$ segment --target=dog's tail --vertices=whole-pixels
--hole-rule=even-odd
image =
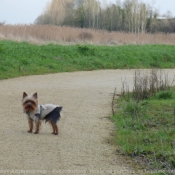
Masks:
[[[58,121],[62,116],[61,112],[63,108],[63,107],[58,106],[59,114]]]

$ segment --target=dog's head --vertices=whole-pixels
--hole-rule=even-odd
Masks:
[[[23,94],[22,102],[23,108],[25,112],[33,112],[37,109],[38,103],[37,93],[36,93],[29,95],[25,92]]]

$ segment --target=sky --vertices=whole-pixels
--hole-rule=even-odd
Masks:
[[[42,13],[46,7],[47,3],[51,1],[52,0],[0,0],[0,22],[5,22],[5,24],[32,24],[38,16],[42,14]],[[168,10],[171,11],[172,14],[175,18],[175,0],[142,0],[143,2],[148,3],[152,6],[159,10],[160,15],[161,14],[165,14]],[[106,0],[109,2],[116,2],[116,0]],[[121,0],[122,3],[123,0]]]

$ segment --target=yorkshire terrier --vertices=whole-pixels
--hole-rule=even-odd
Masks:
[[[59,131],[58,129],[57,122],[60,119],[61,115],[60,113],[62,109],[63,108],[56,105],[51,104],[39,105],[38,102],[38,97],[37,93],[31,94],[33,95],[28,95],[28,94],[24,92],[23,94],[22,103],[24,112],[27,116],[29,127],[29,128],[28,132],[31,133],[33,132],[33,127],[35,123],[35,134],[38,134],[40,129],[41,124],[41,120],[45,120],[45,121],[50,123],[53,129],[53,133],[51,134],[58,135]]]

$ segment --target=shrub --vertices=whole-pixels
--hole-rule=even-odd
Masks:
[[[160,92],[157,94],[159,100],[160,99],[172,99],[173,93],[170,91],[164,91]]]
[[[95,49],[88,46],[80,46],[82,45],[78,46],[78,52],[83,55],[87,56],[91,55],[95,55]]]
[[[84,41],[88,40],[88,41],[92,39],[93,37],[93,35],[89,32],[81,32],[78,37],[79,39]]]
[[[134,100],[130,100],[125,104],[124,108],[124,112],[128,115],[132,116],[133,118],[133,119],[137,117],[138,115],[139,117],[139,113],[141,109],[141,107],[140,103],[138,103]]]

